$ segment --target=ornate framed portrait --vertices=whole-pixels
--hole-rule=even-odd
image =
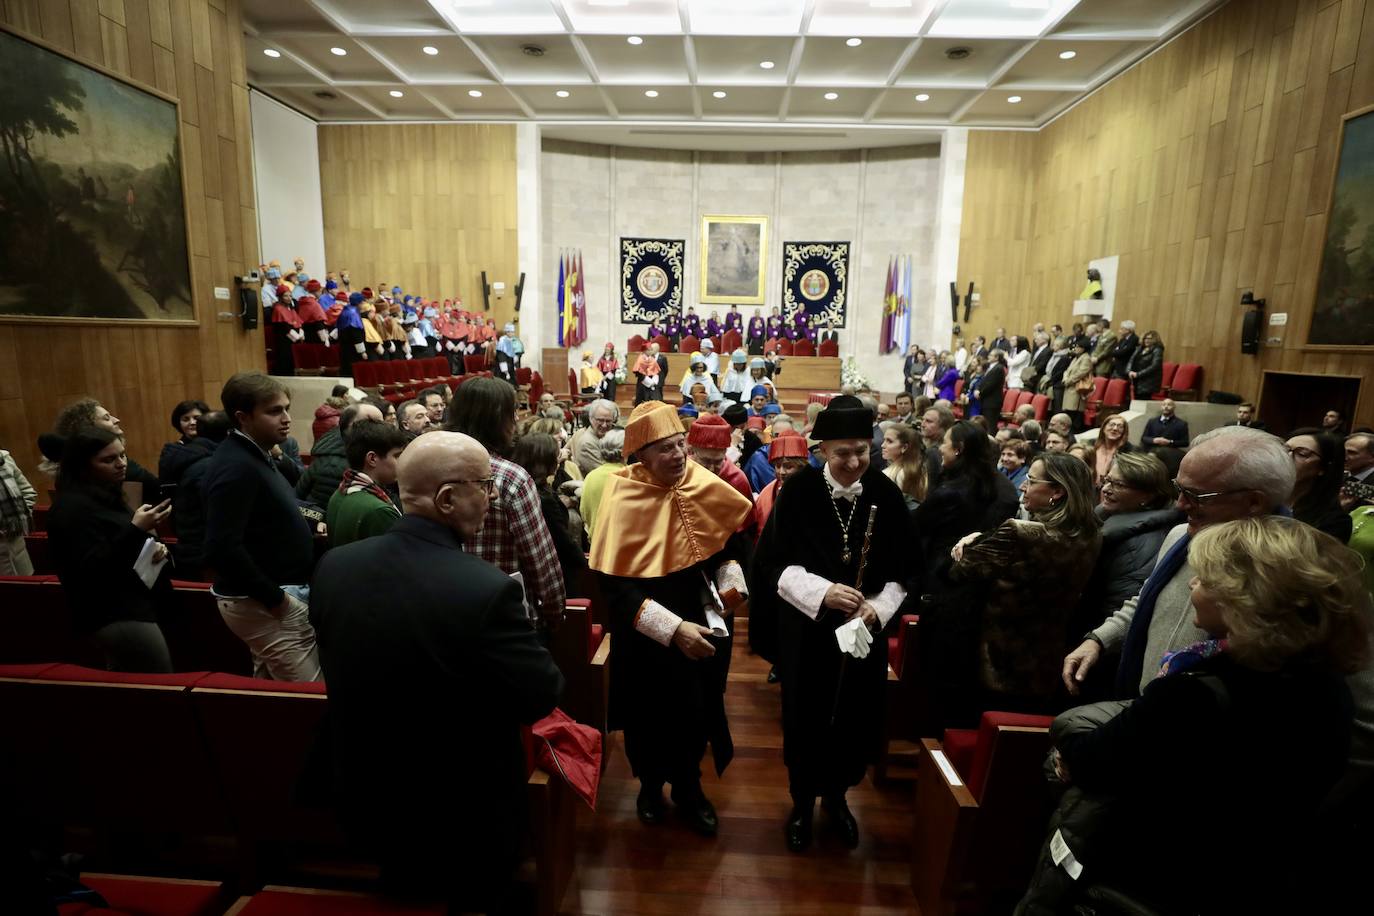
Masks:
[[[699,301],[703,304],[727,304],[760,305],[764,304],[765,286],[764,259],[767,247],[768,221],[767,216],[744,216],[704,215],[701,224],[701,288]]]
[[[1345,115],[1338,141],[1338,160],[1327,212],[1326,228],[1306,344],[1314,348],[1361,349],[1374,347],[1374,214],[1369,205],[1374,198],[1374,105]]]
[[[0,141],[7,152],[0,163],[0,320],[195,325],[178,101],[11,32],[0,30],[0,85],[10,86],[23,103],[0,106]]]

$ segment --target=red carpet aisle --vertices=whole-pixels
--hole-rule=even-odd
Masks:
[[[832,839],[818,804],[815,842],[806,854],[790,854],[784,846],[782,823],[790,807],[786,772],[781,759],[780,688],[765,683],[767,664],[747,651],[747,633],[739,632],[726,699],[737,755],[721,781],[705,766],[704,788],[720,815],[720,835],[714,840],[699,838],[673,817],[654,829],[639,823],[634,812],[638,783],[631,777],[618,732],[610,740],[610,762],[602,784],[596,815],[584,809],[579,815],[577,875],[561,909],[566,914],[745,914],[749,916],[825,914],[910,914],[916,912],[909,885],[910,829],[914,789],[909,779],[878,789],[867,780],[848,795],[863,836],[861,848],[849,852]]]

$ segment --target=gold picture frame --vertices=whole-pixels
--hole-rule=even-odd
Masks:
[[[764,305],[766,278],[765,263],[768,241],[768,217],[759,215],[703,215],[701,219],[700,256],[700,304]]]
[[[12,135],[29,136],[29,173],[8,172],[6,196],[45,208],[41,230],[27,222],[25,245],[61,255],[62,271],[45,271],[42,280],[11,272],[0,280],[0,323],[79,324],[150,327],[198,327],[184,129],[178,97],[86,60],[29,34],[0,25],[0,53],[10,70],[22,70],[32,117],[45,117],[57,130],[39,130],[19,122],[2,125]],[[24,246],[0,227],[0,251]],[[28,181],[31,193],[25,197],[14,190]]]

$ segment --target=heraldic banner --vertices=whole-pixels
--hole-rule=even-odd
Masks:
[[[668,315],[682,313],[685,240],[646,239],[621,237],[621,322],[628,324],[650,324],[666,319]]]
[[[809,315],[817,327],[830,323],[836,328],[845,327],[847,312],[847,278],[850,242],[789,242],[783,242],[783,318],[791,323],[799,312]]]

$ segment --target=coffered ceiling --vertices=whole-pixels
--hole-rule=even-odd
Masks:
[[[1216,7],[1223,0],[243,0],[249,77],[255,87],[322,121],[530,120],[579,132],[600,123],[655,122],[719,134],[722,129],[767,126],[783,137],[788,129],[841,128],[846,135],[950,126],[1037,127]]]

